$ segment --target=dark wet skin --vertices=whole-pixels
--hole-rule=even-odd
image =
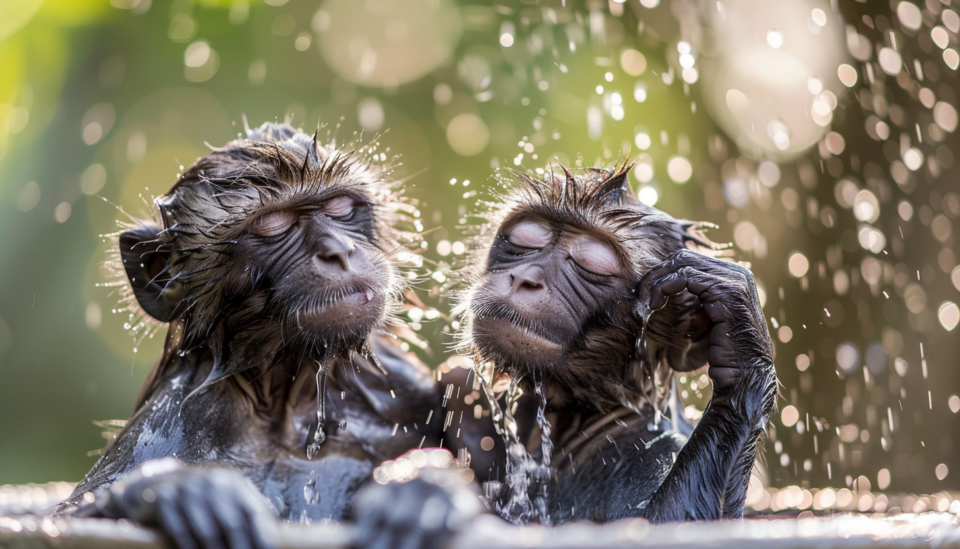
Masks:
[[[359,487],[372,483],[372,468],[413,448],[439,445],[441,433],[440,395],[429,371],[380,329],[388,301],[399,292],[398,276],[388,257],[399,244],[385,241],[377,224],[378,207],[370,197],[377,190],[353,164],[335,162],[307,136],[285,125],[265,125],[249,134],[261,142],[237,141],[198,160],[167,195],[158,200],[166,228],[144,223],[121,233],[120,253],[133,295],[147,314],[170,325],[164,350],[143,391],[132,417],[68,500],[56,512],[61,515],[130,519],[160,529],[177,548],[265,548],[273,545],[275,521],[343,520]],[[384,539],[395,546],[422,539],[423,528],[416,522],[393,531]],[[324,427],[317,435],[319,400],[324,404]]]
[[[631,302],[635,310],[663,308],[669,297],[687,290],[696,297],[711,321],[705,331],[698,336],[706,350],[708,373],[714,384],[713,398],[695,430],[677,413],[678,427],[646,405],[638,411],[615,405],[598,410],[592,403],[579,401],[558,385],[548,390],[547,418],[552,424],[554,480],[548,487],[548,516],[538,519],[555,524],[575,520],[608,521],[631,517],[643,517],[654,521],[699,520],[742,516],[743,503],[759,437],[773,408],[775,385],[771,348],[750,272],[739,266],[683,249],[647,274],[637,286],[636,299],[619,303],[607,288],[582,284],[576,287],[584,299],[570,298],[585,317]],[[504,302],[522,311],[530,300],[548,300],[550,291],[561,292],[570,279],[552,280],[550,274],[532,279],[522,266],[488,271],[489,285],[496,287],[498,278],[510,277],[514,284],[503,294]],[[539,436],[535,422],[536,404],[530,396],[517,421],[527,424],[526,447],[538,459]],[[487,346],[509,342],[524,325],[499,325],[497,331],[484,340]],[[564,355],[574,346],[560,344],[559,357],[549,367],[563,368]],[[496,348],[497,354],[523,360],[527,352]],[[577,332],[560,333],[560,342],[565,335],[575,342]],[[626,357],[609,356],[611,364]],[[558,273],[559,269],[544,269],[546,273]]]
[[[520,383],[525,392],[517,407],[518,439],[530,455],[541,461],[541,433],[536,421],[539,399],[534,393],[538,385],[546,392],[545,414],[552,428],[551,478],[546,483],[546,505],[543,512],[503,513],[510,521],[555,524],[576,520],[607,521],[639,516],[657,522],[740,517],[760,437],[775,406],[776,382],[771,345],[751,272],[741,266],[684,249],[660,249],[659,264],[638,272],[621,263],[625,253],[596,229],[538,213],[508,216],[489,252],[485,272],[471,291],[472,337],[480,358],[490,360]],[[619,383],[628,383],[642,325],[659,315],[673,315],[660,339],[685,341],[680,352],[662,348],[653,359],[666,361],[675,370],[686,371],[708,363],[713,396],[695,430],[676,408],[659,411],[627,392],[624,400],[640,403],[632,407],[617,403]],[[502,479],[507,457],[502,444],[482,460],[494,479]],[[488,435],[502,442],[490,423],[473,425],[464,440],[468,443]],[[663,225],[652,230],[639,227],[630,236],[665,243]],[[640,207],[625,184],[624,199],[614,207]],[[583,241],[602,243],[583,256]],[[682,304],[661,312],[672,299]],[[580,184],[568,177],[566,185]]]
[[[261,492],[278,518],[288,521],[342,519],[354,492],[369,479],[374,466],[422,444],[435,447],[437,418],[426,424],[427,416],[436,403],[436,391],[428,372],[404,360],[398,348],[384,338],[378,338],[373,345],[386,376],[367,360],[355,354],[352,363],[340,359],[333,363],[326,385],[326,439],[313,459],[307,459],[306,448],[317,427],[316,365],[303,365],[292,384],[285,373],[271,372],[254,381],[278,397],[272,409],[253,411],[260,404],[250,399],[244,385],[250,386],[249,374],[227,379],[183,402],[189,388],[205,378],[205,371],[185,357],[159,390],[148,397],[67,503],[82,503],[83,494],[110,485],[140,467],[145,461],[171,456],[190,464],[217,464],[243,473]]]

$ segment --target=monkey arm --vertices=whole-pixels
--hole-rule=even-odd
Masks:
[[[652,312],[664,306],[669,297],[686,290],[698,298],[710,318],[708,359],[710,376],[713,382],[713,396],[689,441],[679,453],[673,468],[642,511],[643,515],[655,521],[694,519],[710,519],[742,516],[745,495],[759,440],[776,405],[777,381],[773,363],[772,345],[760,306],[752,273],[741,266],[705,256],[689,250],[681,250],[645,276],[638,289],[639,303],[636,313],[645,321]]]

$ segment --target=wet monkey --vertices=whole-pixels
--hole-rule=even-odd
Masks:
[[[118,235],[117,267],[130,307],[168,327],[163,353],[142,390],[134,413],[69,499],[60,505],[59,514],[130,519],[159,527],[180,547],[266,547],[274,517],[289,521],[342,519],[356,490],[370,479],[374,466],[420,445],[435,446],[439,440],[426,423],[439,398],[429,371],[405,354],[384,330],[388,317],[402,301],[405,246],[410,235],[398,229],[405,206],[397,196],[384,155],[361,143],[352,150],[337,149],[285,124],[267,124],[195,161],[167,193],[156,200],[155,220],[132,223]]]
[[[488,502],[510,521],[555,524],[575,520],[609,521],[629,517],[644,517],[654,522],[742,517],[746,489],[759,441],[775,405],[777,384],[770,341],[751,272],[741,266],[715,257],[696,224],[677,220],[638,201],[627,181],[630,163],[610,169],[584,169],[575,174],[557,165],[538,178],[519,173],[492,209],[472,262],[474,268],[464,296],[464,350],[470,352],[491,381],[509,380],[504,406],[508,444],[493,461],[495,469],[485,489]],[[693,370],[707,364],[714,394],[695,429],[686,423],[670,393],[672,372]]]

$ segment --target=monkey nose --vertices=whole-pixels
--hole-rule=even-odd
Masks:
[[[315,256],[316,262],[321,266],[326,268],[333,267],[338,267],[344,271],[350,271],[350,259],[357,246],[351,242],[341,242],[333,246],[324,246]]]
[[[529,267],[520,269],[510,273],[511,290],[513,294],[526,293],[538,293],[546,290],[545,277],[543,269],[538,266],[531,266]]]

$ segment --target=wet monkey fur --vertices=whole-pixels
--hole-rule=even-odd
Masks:
[[[607,521],[640,516],[656,522],[742,517],[746,489],[759,441],[776,404],[777,384],[770,341],[751,272],[739,265],[717,258],[696,224],[679,220],[638,202],[628,184],[629,162],[611,169],[578,170],[576,175],[558,165],[539,179],[519,172],[494,204],[480,234],[461,306],[464,316],[463,351],[471,353],[490,383],[509,381],[503,417],[514,442],[489,461],[493,469],[486,487],[486,499],[503,517],[515,522],[561,523],[576,520]],[[684,420],[670,394],[672,372],[693,370],[708,363],[713,395],[695,430]],[[466,434],[469,441],[485,433]]]
[[[124,278],[121,288],[132,311],[169,326],[163,353],[143,388],[134,413],[69,499],[60,505],[59,514],[129,519],[160,527],[178,547],[267,547],[274,517],[291,521],[343,518],[357,489],[369,480],[374,466],[413,448],[438,445],[438,429],[426,423],[439,398],[429,371],[400,350],[384,330],[390,314],[402,303],[405,245],[412,237],[399,229],[405,208],[390,180],[389,161],[370,144],[357,144],[350,151],[323,144],[287,124],[266,124],[196,160],[167,193],[156,200],[155,220],[132,223],[118,235],[117,270]]]

